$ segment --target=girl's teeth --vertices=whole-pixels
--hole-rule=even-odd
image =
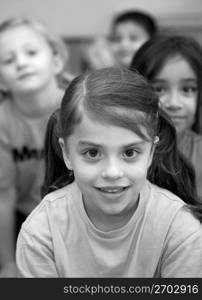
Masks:
[[[104,192],[113,193],[119,192],[123,190],[123,188],[119,188],[118,190],[117,188],[115,189],[110,188],[112,189],[106,189],[102,188],[104,189],[100,189],[104,191]]]

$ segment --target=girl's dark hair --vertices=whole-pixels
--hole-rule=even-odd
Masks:
[[[195,179],[193,170],[186,160],[179,152],[177,148],[176,133],[175,128],[169,118],[159,107],[159,103],[158,99],[149,83],[139,74],[124,68],[112,68],[114,67],[96,70],[76,77],[69,85],[62,100],[60,111],[58,111],[51,116],[47,129],[45,146],[46,168],[43,190],[43,195],[53,190],[60,188],[74,180],[73,175],[67,169],[63,161],[61,151],[57,141],[60,136],[65,140],[72,134],[76,126],[81,122],[82,118],[86,113],[90,118],[96,122],[106,123],[125,128],[134,132],[145,140],[153,143],[157,135],[160,139],[155,148],[153,161],[148,171],[148,178],[151,182],[171,191],[184,200],[187,204],[196,205],[197,199],[195,185]],[[200,209],[195,206],[195,210],[202,216]]]
[[[162,68],[167,60],[172,57],[178,55],[182,56],[190,65],[195,73],[197,78],[198,92],[198,96],[197,107],[195,117],[195,121],[192,128],[196,133],[200,133],[200,121],[202,98],[202,49],[198,42],[194,39],[190,37],[185,36],[165,34],[166,35],[157,35],[152,38],[141,46],[134,56],[129,69],[137,71],[144,76],[150,81],[152,81]]]
[[[145,12],[141,11],[137,11],[129,10],[131,11],[126,11],[122,13],[115,16],[112,22],[112,32],[116,26],[121,23],[130,22],[136,23],[143,27],[150,37],[154,35],[157,31],[157,23],[155,19],[149,14]]]
[[[41,191],[42,197],[48,193],[59,188],[69,184],[74,181],[74,176],[72,172],[68,170],[64,162],[61,148],[58,141],[59,137],[59,114],[60,110],[58,108],[51,116],[49,119],[46,130],[44,150],[45,154],[45,173],[43,185]]]

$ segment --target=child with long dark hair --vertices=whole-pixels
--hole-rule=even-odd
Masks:
[[[157,36],[144,44],[135,55],[131,64],[130,68],[138,71],[148,79],[153,86],[155,92],[158,96],[163,110],[170,116],[177,131],[177,137],[178,147],[192,165],[196,174],[196,180],[198,195],[202,202],[202,142],[200,118],[201,114],[202,94],[202,48],[194,38],[177,35],[163,35]]]
[[[143,77],[127,69],[107,68],[83,74],[73,80],[65,92],[60,109],[50,119],[46,136],[46,173],[43,193],[47,194],[39,205],[30,215],[23,224],[18,238],[16,255],[19,276],[24,277],[202,277],[202,225],[202,211],[195,196],[193,173],[177,150],[175,129],[166,114],[160,109],[158,98]]]

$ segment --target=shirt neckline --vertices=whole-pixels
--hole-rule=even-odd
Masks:
[[[95,226],[90,219],[87,214],[84,207],[81,191],[80,192],[79,188],[75,182],[74,181],[72,195],[73,201],[72,201],[80,215],[84,224],[95,236],[106,239],[110,239],[122,237],[127,234],[130,230],[132,230],[140,218],[143,217],[146,207],[150,198],[151,190],[151,186],[147,180],[146,182],[142,189],[140,193],[137,209],[136,210],[130,219],[127,224],[126,224],[120,228],[110,231],[102,231]]]

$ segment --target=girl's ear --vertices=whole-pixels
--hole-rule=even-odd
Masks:
[[[155,136],[153,143],[154,146],[156,146],[159,141],[159,137],[157,136]]]
[[[64,139],[63,138],[59,138],[59,143],[62,150],[63,158],[66,166],[69,170],[73,170],[72,168],[71,161],[70,161],[68,153],[67,148],[65,145]]]
[[[154,152],[157,145],[159,141],[159,137],[158,136],[154,136],[156,137],[154,138],[152,147],[151,152],[152,150],[152,156]]]
[[[154,136],[156,137],[154,138],[151,150],[150,157],[149,161],[148,168],[151,166],[153,159],[154,152],[157,144],[158,144],[159,140],[159,137],[158,136]]]

